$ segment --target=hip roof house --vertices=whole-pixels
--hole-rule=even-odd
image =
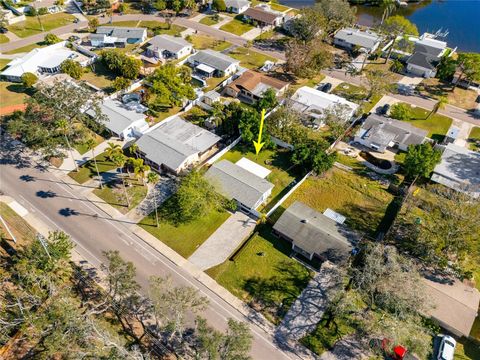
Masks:
[[[369,53],[375,51],[378,47],[381,41],[381,37],[374,32],[368,31],[363,31],[359,29],[349,28],[339,30],[334,37],[334,44],[340,47],[352,50],[355,46],[366,49]]]
[[[441,162],[434,168],[431,180],[444,185],[454,190],[466,193],[475,198],[480,198],[480,153],[465,148],[451,143],[446,146],[442,156]]]
[[[306,257],[311,260],[316,257],[322,260],[328,260],[335,263],[342,262],[349,258],[352,248],[352,243],[354,239],[353,233],[347,231],[345,227],[330,218],[298,201],[296,201],[287,208],[277,221],[273,227],[273,233],[292,243],[292,250]]]
[[[164,170],[178,174],[185,171],[190,167],[202,161],[212,148],[220,141],[220,137],[198,126],[184,120],[179,115],[160,123],[157,127],[153,128],[142,136],[137,142],[140,152],[145,159],[150,165],[158,170]]]
[[[281,26],[284,20],[284,16],[283,13],[271,10],[266,9],[260,6],[253,8],[248,8],[243,14],[244,19],[254,22],[260,27],[267,27],[265,26],[273,27]]]
[[[432,34],[424,33],[416,42],[414,52],[407,60],[407,71],[413,74],[428,78],[436,76],[436,68],[440,61],[441,57],[445,55],[447,48],[447,44],[446,42],[435,39]]]
[[[205,50],[201,50],[188,58],[187,60],[191,67],[193,67],[196,72],[205,77],[211,77],[213,76],[220,77],[232,75],[238,71],[240,61],[213,50],[207,49]]]
[[[387,148],[397,147],[401,150],[406,151],[409,145],[415,145],[423,143],[428,135],[428,131],[420,129],[408,123],[375,114],[371,114],[367,118],[355,136],[355,141],[376,151],[384,153]]]
[[[170,58],[175,59],[179,59],[184,57],[192,53],[193,49],[192,44],[180,37],[176,37],[169,35],[163,34],[165,35],[158,35],[149,40],[147,50],[147,56],[153,57],[159,59],[166,59]]]
[[[210,167],[205,176],[212,184],[216,189],[220,193],[226,197],[237,201],[240,209],[251,213],[258,216],[256,209],[265,202],[271,194],[274,185],[260,176],[242,166],[233,163],[227,160],[221,160]]]
[[[92,46],[97,47],[123,47],[127,44],[137,44],[141,43],[145,41],[147,37],[147,29],[145,28],[117,27],[113,26],[102,26],[97,28],[96,33],[90,35],[90,41]]]

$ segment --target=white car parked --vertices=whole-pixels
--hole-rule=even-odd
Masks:
[[[453,360],[454,358],[454,354],[455,350],[456,342],[451,336],[445,335],[442,338],[438,352],[437,360]]]

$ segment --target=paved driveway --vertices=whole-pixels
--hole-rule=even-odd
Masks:
[[[206,240],[188,259],[190,261],[202,270],[204,270],[220,264],[226,260],[230,256],[246,237],[252,233],[256,225],[256,222],[244,213],[238,211],[233,214]]]

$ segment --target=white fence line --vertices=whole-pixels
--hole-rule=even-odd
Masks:
[[[236,139],[230,144],[214,155],[205,162],[205,164],[210,165],[211,165],[221,157],[227,152],[235,146],[241,141],[241,136],[240,136]]]
[[[269,217],[285,200],[302,184],[312,173],[312,171],[310,171],[298,182],[275,204],[267,213],[267,217]]]
[[[140,80],[132,84],[128,87],[127,88],[114,93],[106,97],[106,99],[114,99],[118,97],[120,95],[122,95],[135,90],[139,88],[143,85],[143,80]]]

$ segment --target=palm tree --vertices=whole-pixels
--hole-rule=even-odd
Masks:
[[[145,164],[144,163],[143,159],[135,159],[135,161],[133,161],[134,172],[136,177],[140,179],[142,179],[143,185],[145,185],[145,174],[150,171],[150,166],[149,166]]]
[[[112,160],[116,155],[121,154],[123,155],[123,151],[120,145],[116,144],[112,142],[108,142],[108,148],[105,150],[106,156],[108,159]]]
[[[396,8],[397,5],[395,0],[382,0],[380,6],[383,7],[383,12],[381,21],[380,25],[383,25],[384,21],[389,17]]]
[[[159,181],[159,177],[158,174],[152,171],[153,172],[149,172],[147,176],[147,180],[148,184],[152,184],[153,188],[154,203],[155,209],[156,222],[156,226],[159,227],[159,223],[157,205],[157,199],[155,190],[155,186],[158,182]]]
[[[448,99],[444,96],[440,96],[438,99],[437,103],[435,105],[432,110],[427,117],[428,120],[432,115],[433,115],[437,113],[439,109],[444,109],[445,107],[448,103]]]
[[[64,136],[66,143],[73,161],[77,172],[79,171],[77,162],[76,161],[73,154],[73,150],[70,143],[68,136],[70,132],[70,127],[68,121],[64,119],[62,119],[57,122],[57,127]]]
[[[100,184],[100,188],[103,189],[103,184],[102,179],[99,172],[97,162],[95,155],[94,150],[96,144],[95,140],[91,137],[85,142],[86,147],[87,145],[88,150],[90,150],[92,154],[92,156],[96,170],[99,180]]]
[[[120,168],[121,175],[123,186],[125,196],[128,208],[130,208],[130,202],[126,188],[125,179],[123,175],[123,168],[125,165],[127,159],[125,155],[122,153],[116,153],[111,157],[111,161],[118,167],[116,168]]]
[[[130,150],[133,154],[134,152],[136,157],[138,160],[138,156],[139,146],[136,144],[138,143],[134,143],[130,146]]]

